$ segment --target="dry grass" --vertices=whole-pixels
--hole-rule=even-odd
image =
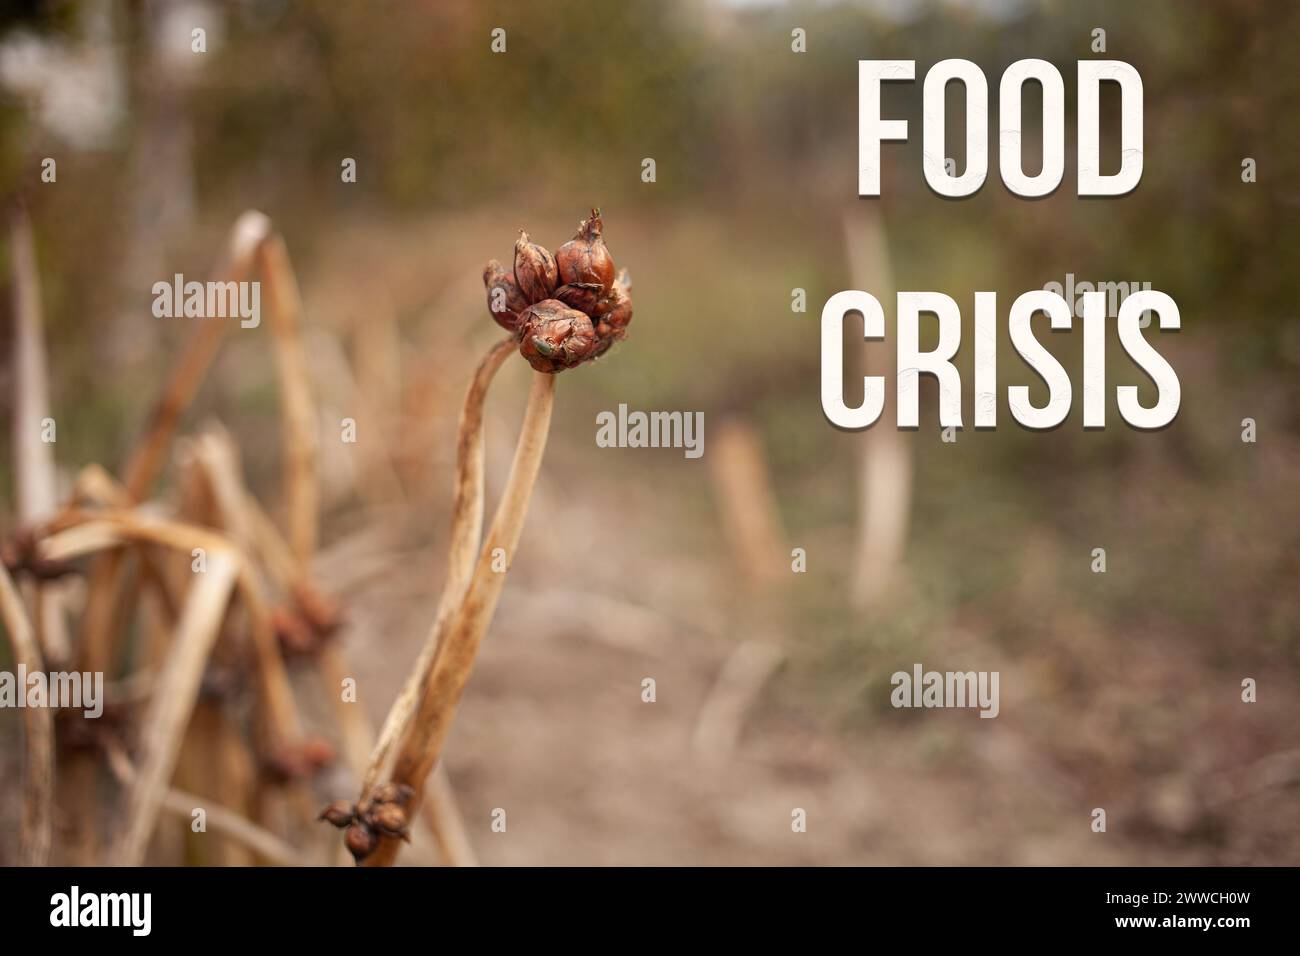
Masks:
[[[234,225],[218,274],[224,282],[260,278],[267,288],[282,413],[286,528],[283,533],[246,485],[235,444],[216,424],[179,443],[175,441],[187,410],[221,347],[229,323],[213,319],[198,322],[172,367],[119,481],[98,463],[80,465],[70,498],[58,502],[51,449],[29,425],[45,416],[45,368],[35,262],[31,256],[30,227],[20,209],[13,216],[19,351],[15,358],[20,401],[15,405],[15,471],[20,494],[19,532],[6,552],[21,572],[36,568],[26,602],[6,570],[0,578],[0,604],[18,663],[42,670],[41,638],[59,651],[57,627],[31,628],[27,604],[62,623],[61,593],[50,575],[89,559],[77,645],[62,652],[81,669],[114,675],[128,659],[144,695],[122,702],[104,727],[69,719],[63,792],[54,793],[54,719],[49,708],[26,709],[28,747],[21,858],[30,864],[50,860],[55,796],[74,824],[59,860],[135,865],[180,850],[177,842],[158,830],[161,812],[187,815],[202,805],[218,840],[234,851],[202,858],[290,864],[334,855],[317,825],[311,779],[333,762],[332,749],[305,734],[298,689],[286,663],[283,628],[310,635],[308,651],[342,751],[359,781],[374,743],[363,710],[341,698],[341,684],[355,673],[332,636],[342,621],[341,610],[313,576],[320,508],[315,408],[303,340],[303,304],[286,245],[264,215],[248,212]],[[449,861],[471,865],[476,861],[443,771],[418,829],[423,860],[436,844]],[[222,700],[230,681],[255,688],[253,720],[236,720]],[[122,789],[118,811],[106,814],[97,802],[107,771]],[[178,497],[152,497],[170,453],[174,458]],[[225,772],[200,772],[184,754],[208,754]],[[179,775],[206,781],[204,793],[186,793],[172,784]]]

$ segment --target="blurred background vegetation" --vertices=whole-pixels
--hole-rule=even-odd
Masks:
[[[693,862],[706,844],[715,862],[1300,862],[1297,831],[1300,512],[1294,477],[1300,456],[1297,204],[1300,6],[1279,0],[1075,4],[1059,0],[484,2],[34,2],[0,12],[0,194],[26,203],[36,228],[61,465],[119,464],[185,328],[149,314],[154,280],[210,273],[229,223],[250,206],[272,216],[298,262],[312,323],[354,356],[372,309],[391,309],[401,334],[403,389],[432,388],[445,435],[474,355],[494,335],[477,284],[484,259],[507,256],[520,226],[554,248],[592,204],[604,209],[612,254],[633,272],[636,312],[629,341],[593,367],[564,375],[548,465],[559,487],[580,495],[620,594],[688,621],[720,621],[710,640],[677,649],[700,696],[736,641],[760,633],[781,645],[785,665],[763,694],[734,781],[819,806],[840,828],[795,848],[718,816],[739,787],[631,770],[608,787],[616,800],[696,800],[680,812],[707,816],[682,844],[655,845],[610,819],[603,852],[562,826],[576,799],[564,788],[531,792],[558,805],[549,830],[500,853],[503,861]],[[1178,300],[1184,328],[1159,342],[1183,382],[1183,408],[1173,428],[1146,435],[1121,426],[1110,397],[1108,430],[1085,433],[1077,401],[1068,424],[1048,434],[1020,430],[1001,404],[999,429],[940,442],[932,385],[923,385],[922,429],[902,436],[915,463],[909,537],[897,586],[866,612],[849,604],[861,436],[835,431],[820,414],[817,317],[827,296],[852,286],[843,222],[879,210],[896,289],[943,290],[961,303],[968,332],[974,290],[998,291],[1000,324],[1015,295],[1063,279],[1150,282]],[[930,64],[950,56],[978,62],[993,92],[1005,66],[1027,56],[1053,61],[1066,79],[1066,179],[1055,195],[1032,203],[1010,196],[995,172],[975,197],[954,203],[931,194],[921,174],[920,84]],[[593,414],[617,407],[704,410],[707,423],[741,420],[760,437],[785,539],[809,552],[809,574],[756,595],[725,544],[708,470],[671,452],[607,452],[592,447]],[[1089,58],[1095,27],[1106,29],[1106,56],[1134,64],[1145,84],[1145,168],[1139,189],[1121,200],[1080,200],[1074,195],[1075,60]],[[256,332],[236,334],[194,415],[217,415],[239,439],[251,481],[267,486],[279,466],[273,377]],[[885,115],[909,119],[911,141],[886,147],[883,199],[856,198],[857,60],[914,58],[918,81],[888,88]],[[888,676],[916,660],[941,669],[1001,669],[1004,700],[999,721],[891,710]],[[512,759],[508,731],[475,730],[464,731],[487,755],[456,750],[471,802]],[[405,420],[391,440],[442,469],[405,487],[413,500],[444,508],[450,448],[419,442]],[[429,605],[408,599],[384,670],[396,687]],[[367,519],[362,495],[345,489],[329,500],[325,537],[339,539]],[[1088,812],[1113,806],[1124,843],[1089,841]],[[999,384],[1032,384],[1002,337]],[[1075,334],[1044,341],[1070,370],[1080,367]],[[1108,382],[1139,379],[1110,337]],[[592,753],[627,747],[628,726],[591,739]],[[1103,147],[1117,143],[1115,101],[1103,99]],[[961,142],[960,94],[949,88],[949,142]],[[1260,679],[1260,705],[1238,703],[1243,676]],[[488,657],[483,666],[509,687],[511,661]],[[434,519],[417,519],[430,552],[441,552]],[[1107,575],[1089,572],[1092,548],[1108,549]],[[39,182],[45,156],[57,158],[58,184]],[[193,26],[207,29],[207,54],[190,53]],[[1259,443],[1240,442],[1244,417],[1258,420]],[[534,516],[524,538],[547,537],[546,514]],[[330,372],[317,365],[317,388],[330,408]],[[357,160],[357,183],[339,181],[343,157]],[[790,312],[793,288],[807,289],[808,312]],[[1258,183],[1241,182],[1242,158],[1257,160]],[[793,28],[807,30],[807,54],[790,52]],[[507,30],[507,53],[490,51],[494,27]],[[576,726],[601,711],[571,702]],[[655,737],[671,765],[678,736]],[[645,157],[656,160],[656,183],[640,179]],[[906,835],[909,823],[934,828],[924,841]],[[969,384],[970,348],[957,363]]]

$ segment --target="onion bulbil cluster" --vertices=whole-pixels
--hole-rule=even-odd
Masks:
[[[409,841],[408,815],[414,791],[410,786],[389,783],[376,788],[372,794],[360,804],[355,805],[346,800],[334,801],[319,814],[318,820],[323,820],[344,831],[345,844],[358,864],[372,853],[378,845],[381,836],[390,836]]]
[[[515,246],[513,271],[507,271],[498,259],[490,260],[483,271],[489,310],[496,322],[516,336],[522,354],[537,371],[555,373],[598,357],[623,338],[633,315],[628,271],[618,272],[603,239],[603,223],[598,209],[593,209],[590,217],[582,221],[574,238],[563,244],[553,255],[522,230]]]

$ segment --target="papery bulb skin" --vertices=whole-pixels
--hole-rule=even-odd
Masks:
[[[597,304],[593,317],[598,324],[604,323],[616,329],[623,330],[630,323],[632,316],[632,302],[630,297],[620,286],[615,285],[608,295],[604,296]]]
[[[526,232],[522,230],[515,245],[514,274],[517,285],[525,300],[530,304],[551,298],[558,284],[558,271],[555,257],[544,247],[532,241]]]
[[[548,299],[531,306],[520,315],[520,352],[534,369],[541,372],[554,373],[577,365],[594,357],[597,353],[598,343],[591,319],[584,313],[568,307],[558,300]]]
[[[626,337],[626,329],[632,318],[633,310],[630,294],[630,278],[625,268],[620,273],[609,293],[599,300],[593,313],[593,320],[599,344],[598,355],[602,355],[616,342]]]
[[[610,290],[615,278],[615,265],[603,239],[603,224],[598,209],[593,209],[590,217],[582,221],[575,237],[561,246],[556,253],[560,282],[566,285],[596,284],[604,291]]]
[[[496,322],[511,333],[516,332],[518,324],[518,314],[527,307],[528,303],[521,291],[512,272],[506,270],[498,259],[491,259],[485,267],[483,277],[487,295],[487,302],[489,311]]]
[[[600,301],[607,293],[600,285],[593,283],[576,283],[562,285],[557,288],[554,298],[572,308],[585,313],[589,316],[593,316]]]

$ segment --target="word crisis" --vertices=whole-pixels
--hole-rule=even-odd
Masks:
[[[939,422],[943,428],[963,426],[960,374],[952,362],[961,344],[961,309],[951,297],[937,292],[898,292],[897,297],[897,426],[905,429],[919,426],[919,379],[922,374],[934,375],[939,387]],[[1030,321],[1038,311],[1046,314],[1052,331],[1070,330],[1074,309],[1061,295],[1045,289],[1023,292],[1010,306],[1008,333],[1015,351],[1048,386],[1047,402],[1034,406],[1027,385],[1009,385],[1006,392],[1012,418],[1027,429],[1051,429],[1064,422],[1072,407],[1074,390],[1067,370],[1036,339]],[[1149,407],[1140,404],[1137,385],[1121,384],[1115,390],[1119,414],[1133,429],[1159,429],[1173,422],[1181,401],[1180,383],[1172,366],[1144,337],[1140,321],[1147,310],[1155,314],[1160,331],[1180,329],[1179,308],[1170,296],[1158,290],[1143,290],[1126,297],[1117,315],[1118,339],[1126,353],[1157,387],[1157,400]],[[849,408],[844,399],[844,319],[851,311],[862,314],[865,341],[884,339],[885,321],[881,303],[866,291],[845,290],[830,297],[821,316],[821,387],[823,412],[834,426],[850,430],[869,428],[881,417],[885,402],[885,377],[864,376],[862,404]],[[1082,404],[1084,428],[1103,428],[1106,423],[1106,294],[1102,291],[1083,292]],[[993,291],[974,292],[974,427],[993,428],[997,425],[997,297]],[[938,344],[932,351],[920,351],[920,318],[923,313],[938,317]]]

